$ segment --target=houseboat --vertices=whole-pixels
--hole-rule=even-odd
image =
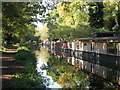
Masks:
[[[68,61],[71,65],[73,65],[78,68],[92,73],[107,79],[113,79],[110,81],[117,83],[119,86],[120,84],[120,36],[113,32],[95,32],[94,34],[93,32],[93,37],[87,38],[79,38],[70,40],[62,41],[52,41],[52,43],[50,43],[51,49],[52,50],[54,50],[58,52],[66,54],[63,56],[66,57],[67,57]],[[113,78],[110,78],[111,77]]]

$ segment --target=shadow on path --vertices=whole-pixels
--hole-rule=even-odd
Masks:
[[[2,75],[0,75],[0,79],[2,79],[2,88],[6,88],[10,85],[8,85],[8,81],[12,78],[12,74],[13,76],[14,74],[19,72],[22,73],[23,71],[23,66],[22,65],[18,65],[14,60],[14,57],[17,51],[15,50],[17,49],[9,49],[1,54],[3,55],[1,57],[0,55],[0,60],[2,60],[2,65],[0,65],[0,71],[2,68]]]

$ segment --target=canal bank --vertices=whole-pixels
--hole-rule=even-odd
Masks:
[[[45,86],[43,85],[44,79],[41,77],[39,75],[39,78],[36,70],[35,71],[36,65],[36,58],[34,54],[26,47],[25,46],[21,46],[16,49],[9,49],[2,53],[2,58],[1,56],[2,62],[2,67],[1,65],[2,73],[2,77],[1,75],[2,82],[1,86],[2,85],[1,89],[8,89],[25,88],[40,88],[45,89]]]
[[[13,48],[9,49],[5,50],[7,51],[2,52],[2,56],[0,57],[1,61],[1,66],[0,66],[2,71],[0,72],[2,73],[0,77],[1,81],[2,81],[1,86],[1,88],[9,88],[9,81],[13,76],[15,73],[22,73],[24,70],[23,65],[17,64],[14,60],[14,56],[15,56],[17,52],[17,47],[19,46],[14,46]]]

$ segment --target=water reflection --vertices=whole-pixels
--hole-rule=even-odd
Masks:
[[[113,82],[112,83],[120,85],[120,73],[119,62],[118,64],[119,60],[119,57],[116,57],[115,61],[113,58],[113,56],[98,54],[91,52],[87,52],[75,51],[74,54],[69,54],[72,52],[68,52],[60,51],[62,52],[55,50],[54,50],[51,52],[55,55],[58,55],[62,57],[65,57],[68,61],[66,62],[72,65],[81,70],[83,70],[89,72],[105,79],[109,82]],[[48,49],[49,51],[49,48]],[[110,59],[111,58],[113,59]],[[109,60],[106,60],[107,59]],[[114,61],[111,61],[112,60]]]
[[[67,64],[65,59],[63,58],[58,57],[54,56],[51,56],[53,57],[49,59],[48,63],[48,67],[47,74],[51,76],[52,76],[53,80],[57,82],[64,88],[75,88],[79,87],[84,88],[89,88],[89,83],[90,85],[89,80],[89,76],[81,71],[77,70],[76,68],[72,67],[68,64]]]
[[[40,47],[40,52],[39,50],[35,52],[37,56],[38,59],[37,64],[37,69],[41,76],[42,75],[44,77],[50,79],[45,83],[48,89],[49,88],[78,88],[82,89],[85,88],[90,89],[101,88],[114,87],[107,83],[106,83],[104,79],[101,79],[96,76],[93,75],[89,73],[90,74],[85,73],[83,70],[84,68],[84,70],[89,72],[92,71],[92,73],[97,74],[98,72],[102,72],[98,75],[105,77],[103,78],[110,77],[106,72],[106,70],[109,70],[109,68],[107,68],[103,66],[96,64],[94,64],[90,62],[81,60],[80,58],[75,58],[77,57],[70,56],[65,53],[62,52],[52,51],[52,53],[49,53],[47,49],[42,47]],[[112,71],[107,71],[109,73],[114,73],[111,68],[110,70]],[[115,72],[119,76],[119,71]],[[113,77],[112,79],[115,80],[114,76]],[[118,80],[120,78],[118,77],[117,77]],[[112,74],[111,75],[115,75],[113,74]],[[54,57],[53,55],[54,53]]]
[[[60,88],[62,87],[58,84],[56,83],[58,82],[54,82],[51,76],[47,75],[47,71],[46,71],[45,67],[47,67],[47,63],[50,57],[50,56],[48,52],[45,48],[41,47],[40,46],[40,51],[38,50],[34,51],[36,55],[38,60],[37,61],[37,68],[36,68],[40,76],[44,77],[46,80],[46,82],[44,83],[47,89],[48,88]]]
[[[47,48],[40,47],[40,51],[35,51],[36,54],[38,59],[41,58],[43,58],[41,59],[45,61],[43,62],[48,62],[48,61],[50,57],[50,56],[47,50],[45,49]]]

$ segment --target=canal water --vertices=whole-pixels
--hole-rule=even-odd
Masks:
[[[75,88],[79,88],[84,89],[82,88],[88,89],[92,89],[99,88],[97,89],[103,88],[101,89],[108,88],[119,88],[119,86],[111,85],[113,84],[108,82],[110,81],[103,78],[98,75],[94,75],[94,74],[82,69],[83,68],[81,64],[83,64],[83,61],[79,60],[79,62],[78,63],[78,58],[75,62],[75,57],[66,57],[68,56],[64,53],[63,53],[60,55],[55,53],[55,51],[50,52],[47,48],[41,46],[40,49],[40,50],[35,51],[35,53],[37,57],[37,70],[40,76],[43,76],[46,80],[45,84],[46,88]],[[87,67],[89,65],[86,65],[86,68],[84,65],[84,68],[91,69]],[[89,63],[85,62],[84,63],[88,64]]]

